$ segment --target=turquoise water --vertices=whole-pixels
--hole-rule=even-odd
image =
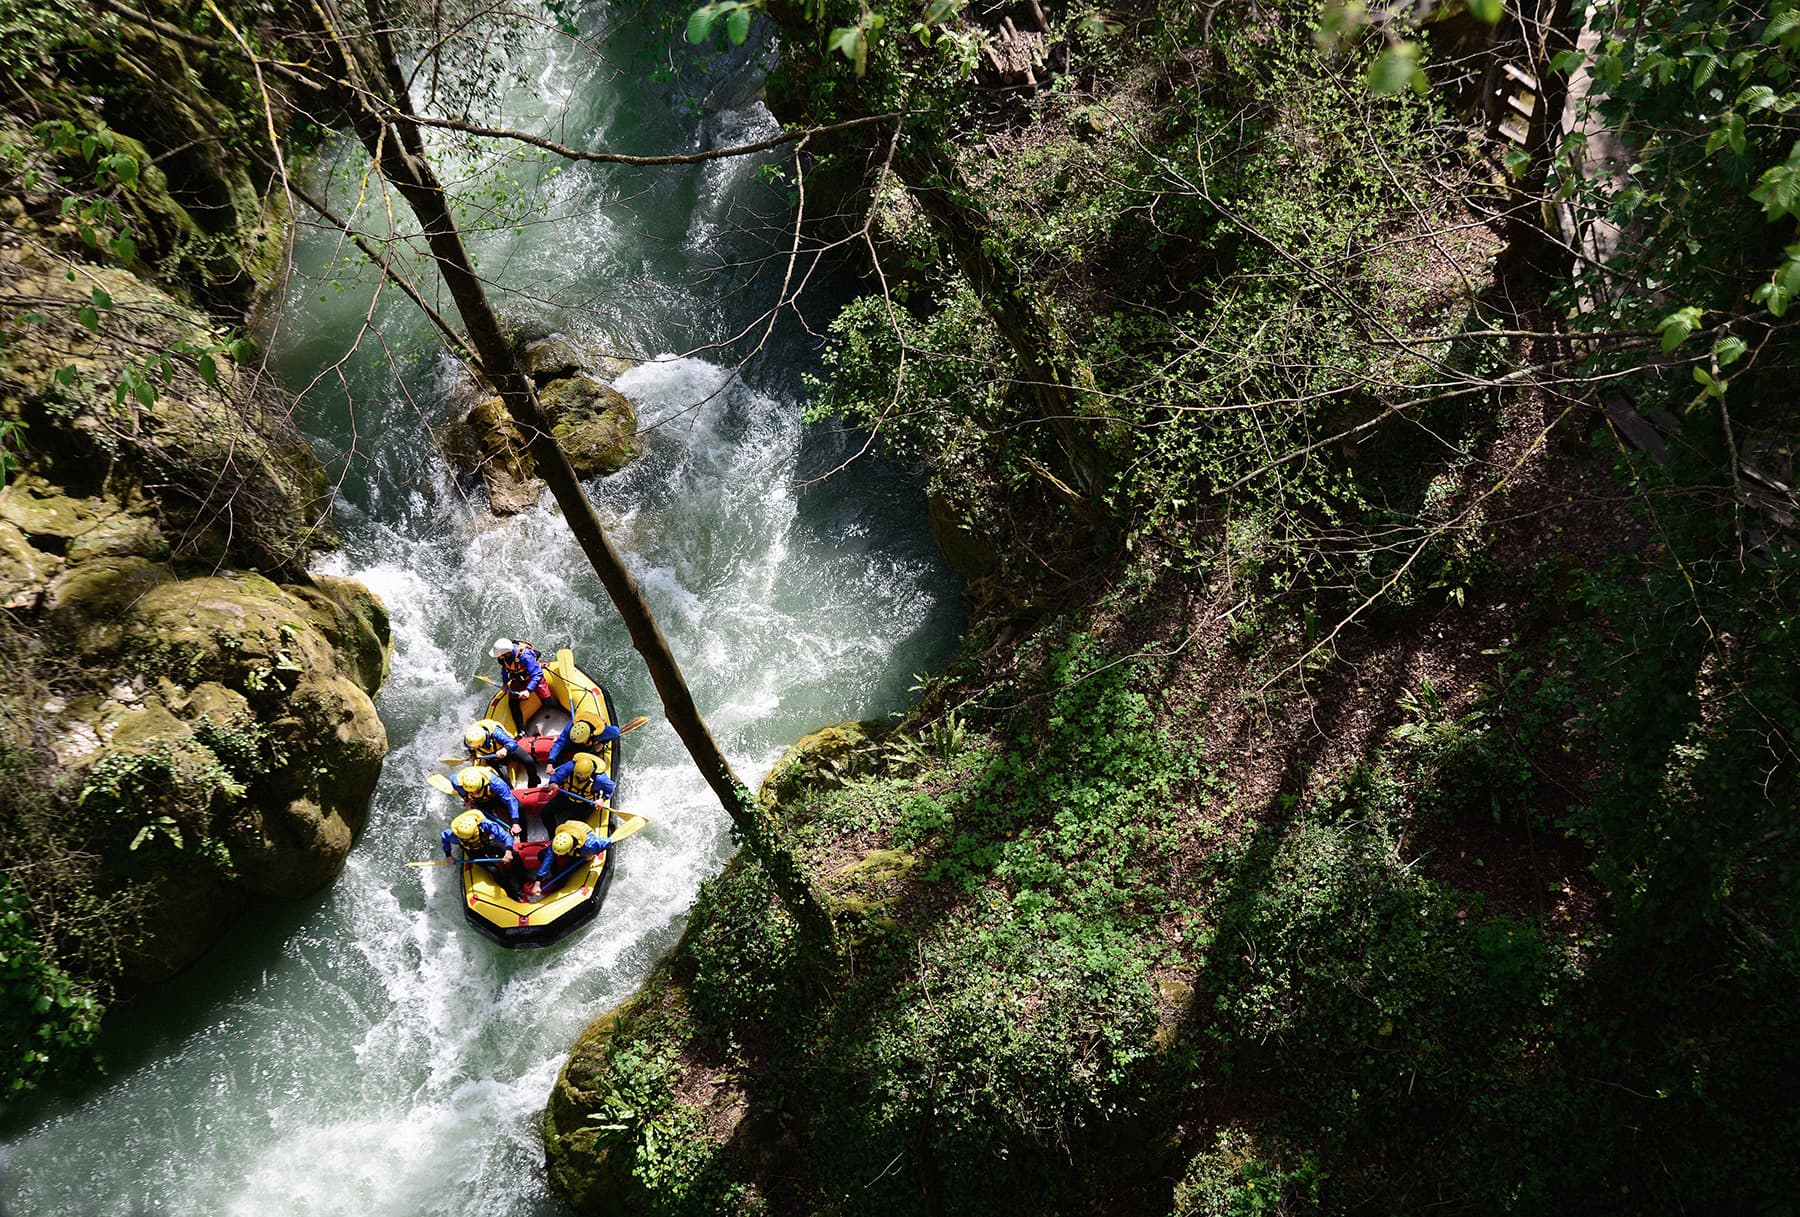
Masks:
[[[319,565],[373,586],[394,615],[394,669],[378,703],[392,743],[366,833],[330,892],[253,918],[204,966],[139,1002],[110,1033],[108,1079],[13,1119],[1,1196],[9,1214],[545,1214],[559,1211],[545,1191],[537,1117],[568,1047],[587,1021],[627,996],[676,937],[698,884],[730,855],[729,826],[660,716],[649,682],[601,590],[547,500],[519,517],[495,520],[437,456],[432,436],[458,409],[460,377],[403,297],[381,292],[328,231],[306,230],[268,334],[273,366],[302,395],[297,418],[338,480],[342,548]],[[756,781],[795,737],[832,720],[881,716],[903,705],[914,676],[947,657],[959,627],[955,583],[931,548],[917,494],[896,473],[866,462],[821,482],[861,441],[800,425],[800,379],[814,346],[790,319],[739,373],[783,270],[760,259],[787,246],[788,196],[743,159],[654,172],[494,157],[444,143],[440,162],[482,230],[472,242],[507,314],[643,361],[616,382],[638,404],[650,449],[645,461],[588,489],[653,603],[715,732],[745,779]],[[599,921],[555,950],[506,953],[465,929],[446,873],[402,866],[430,855],[449,803],[421,780],[483,703],[486,644],[498,633],[572,647],[585,670],[612,685],[622,714],[649,713],[652,723],[629,739],[624,797],[651,825],[621,853],[621,872]],[[776,130],[754,95],[767,50],[695,57],[662,32],[624,24],[583,47],[541,36],[487,44],[504,96],[477,117],[584,145],[653,152],[729,146]],[[341,148],[311,171],[341,208],[379,219],[384,204]],[[574,15],[584,30],[602,35],[613,18],[599,7]],[[816,316],[829,310],[828,284],[809,303]],[[707,348],[748,328],[749,337],[726,349]]]

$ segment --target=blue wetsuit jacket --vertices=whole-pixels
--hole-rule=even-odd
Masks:
[[[590,785],[585,785],[573,777],[573,759],[558,766],[550,775],[550,784],[555,785],[560,792],[573,795],[580,799],[599,801],[596,792],[610,800],[616,792],[616,785],[606,773],[596,769]]]
[[[558,869],[559,862],[565,868],[575,865],[574,856],[566,860],[558,857],[551,849],[546,848],[534,877],[541,881]],[[575,857],[590,858],[599,854],[611,842],[591,830],[582,842],[578,844],[574,852]]]
[[[465,804],[472,810],[478,810],[491,820],[497,820],[504,824],[522,823],[522,808],[510,785],[497,774],[490,773],[486,794],[472,799],[465,797]]]
[[[570,741],[572,729],[576,720],[571,719],[554,742],[548,754],[549,764],[559,765],[579,747],[597,749],[599,745],[618,739],[621,733],[617,725],[609,724],[596,736],[591,737],[589,744],[581,746],[573,746]]]
[[[465,857],[499,857],[515,847],[515,840],[507,827],[490,819],[484,819],[481,826],[481,841],[474,851],[492,850],[492,853],[465,851]],[[444,829],[441,835],[442,848],[446,857],[452,856],[452,847],[461,843],[451,829]]]

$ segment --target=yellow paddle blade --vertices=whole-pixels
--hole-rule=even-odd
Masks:
[[[426,779],[427,784],[432,788],[447,794],[457,794],[456,790],[447,777],[441,774],[431,774]]]
[[[621,813],[622,822],[617,825],[609,837],[610,843],[616,843],[635,834],[647,825],[647,820],[643,817],[634,813]]]
[[[438,763],[445,765],[450,765],[459,766],[471,763],[467,757],[444,757],[438,759]]]
[[[442,860],[430,861],[407,861],[404,866],[411,868],[421,868],[457,865],[455,861],[447,859]]]
[[[475,673],[470,678],[497,688],[501,687],[498,682],[480,673]]]
[[[638,715],[620,727],[620,735],[632,732],[648,723],[648,717],[643,715]]]

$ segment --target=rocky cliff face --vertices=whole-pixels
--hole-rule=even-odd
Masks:
[[[0,642],[12,678],[0,692],[0,743],[13,767],[36,776],[29,810],[0,823],[0,852],[31,861],[6,875],[32,906],[38,932],[59,964],[100,984],[166,976],[204,953],[251,900],[311,893],[335,877],[364,818],[387,742],[371,700],[384,675],[389,639],[385,607],[358,583],[307,574],[308,555],[331,543],[324,471],[288,419],[289,400],[251,368],[234,362],[218,321],[177,298],[247,301],[246,286],[271,264],[262,208],[234,195],[233,222],[206,242],[201,274],[197,238],[177,221],[189,213],[138,141],[116,133],[108,146],[133,159],[126,207],[85,222],[83,197],[38,133],[8,125],[0,184],[0,293],[12,318],[0,347],[0,431],[8,468],[0,498]],[[143,245],[109,239],[135,230]]]

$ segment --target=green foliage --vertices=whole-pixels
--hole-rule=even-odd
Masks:
[[[19,457],[23,451],[23,437],[29,425],[23,421],[12,419],[0,419],[0,488],[4,488],[9,475],[20,467]]]
[[[629,1153],[631,1177],[642,1187],[646,1213],[671,1216],[725,1211],[746,1212],[744,1190],[728,1182],[710,1167],[713,1153],[699,1115],[679,1101],[672,1087],[679,1075],[679,1062],[674,1044],[630,1041],[610,1055],[600,1106],[587,1117],[613,1154]]]
[[[47,956],[30,923],[28,906],[8,879],[0,875],[0,1091],[11,1097],[34,1088],[52,1074],[88,1061],[103,1009],[91,986],[81,985],[66,974]]]
[[[90,766],[78,799],[78,806],[123,843],[128,854],[142,850],[167,857],[168,851],[185,851],[220,871],[230,873],[230,856],[219,834],[241,809],[248,788],[205,746],[179,752],[165,743],[140,751],[111,750]]]

